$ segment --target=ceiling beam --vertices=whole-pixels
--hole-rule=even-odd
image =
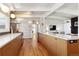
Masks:
[[[41,18],[43,16],[37,15],[32,15],[20,14],[16,14],[16,17],[30,17],[28,18],[33,17],[40,17]]]
[[[27,9],[16,8],[16,11],[43,11],[47,12],[49,10],[43,9],[34,9],[36,10],[32,9],[29,9],[25,10]]]
[[[54,4],[50,11],[45,14],[44,17],[47,17],[48,16],[59,8],[65,4],[63,3],[58,3]]]
[[[47,18],[57,19],[68,20],[69,18],[62,17],[58,16],[48,16]]]
[[[55,12],[67,14],[71,15],[75,15],[78,16],[79,15],[78,10],[70,10],[66,9],[64,10],[59,10],[55,11]]]

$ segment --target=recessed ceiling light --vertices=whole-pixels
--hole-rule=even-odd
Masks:
[[[36,22],[36,24],[39,24],[39,22]]]

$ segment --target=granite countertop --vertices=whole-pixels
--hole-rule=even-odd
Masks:
[[[18,36],[22,34],[20,33],[14,33],[12,34],[7,34],[0,36],[0,48],[1,48],[10,42]]]
[[[53,34],[47,33],[43,33],[41,34],[49,35],[55,37],[66,40],[75,40],[79,39],[79,36],[77,35],[72,35],[60,34]]]

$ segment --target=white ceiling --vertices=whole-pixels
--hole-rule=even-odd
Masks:
[[[70,18],[78,16],[78,4],[76,3],[65,3],[63,6],[56,10],[54,10],[56,11],[52,13],[48,16],[50,17],[51,16],[58,16],[68,18]]]
[[[11,8],[15,10],[16,12],[15,13],[17,17],[19,17],[28,18],[27,16],[27,12],[31,12],[31,16],[29,16],[29,18],[41,18],[46,17],[46,18],[59,19],[70,19],[70,18],[78,16],[78,4],[76,3],[64,3],[66,4],[62,3],[64,4],[59,3],[61,4],[57,3],[7,3],[3,4],[5,5],[11,9]]]
[[[78,16],[76,15],[70,14],[62,12],[53,12],[53,14],[52,12],[50,16],[47,17],[57,16],[58,17],[70,18]],[[68,11],[67,10],[67,12],[68,12]]]
[[[59,11],[61,9],[71,9],[69,10],[73,9],[72,10],[78,9],[78,3],[65,3],[60,9],[59,7]]]
[[[11,3],[13,4],[10,3],[6,4],[8,3],[4,4],[7,5],[9,7],[11,7],[11,4],[15,9],[17,11],[49,11],[50,9],[54,4],[52,3]]]

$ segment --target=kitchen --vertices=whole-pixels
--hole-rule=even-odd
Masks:
[[[19,52],[21,48],[22,47],[25,40],[27,41],[31,40],[32,41],[31,43],[33,47],[33,48],[37,48],[38,44],[38,41],[44,48],[44,50],[42,51],[46,50],[47,51],[45,55],[43,56],[47,55],[46,56],[50,55],[48,56],[79,56],[79,42],[78,37],[79,33],[78,28],[79,28],[78,15],[78,3],[2,3],[4,4],[0,4],[0,14],[1,12],[0,16],[1,14],[0,21],[0,36],[1,34],[0,39],[1,39],[0,42],[1,42],[0,47],[1,47],[0,50],[0,55],[4,56],[5,54],[5,56],[16,55],[14,56],[18,55]],[[24,56],[27,56],[26,52]],[[41,55],[41,53],[39,52],[40,54],[38,55]],[[25,48],[27,46],[26,44]],[[17,52],[14,52],[15,50]],[[33,55],[32,53],[31,57]],[[28,41],[27,43],[29,44]],[[10,52],[8,52],[9,50]],[[13,52],[11,52],[12,50]],[[42,52],[44,53],[46,52],[44,52]],[[48,55],[47,53],[48,51]]]

